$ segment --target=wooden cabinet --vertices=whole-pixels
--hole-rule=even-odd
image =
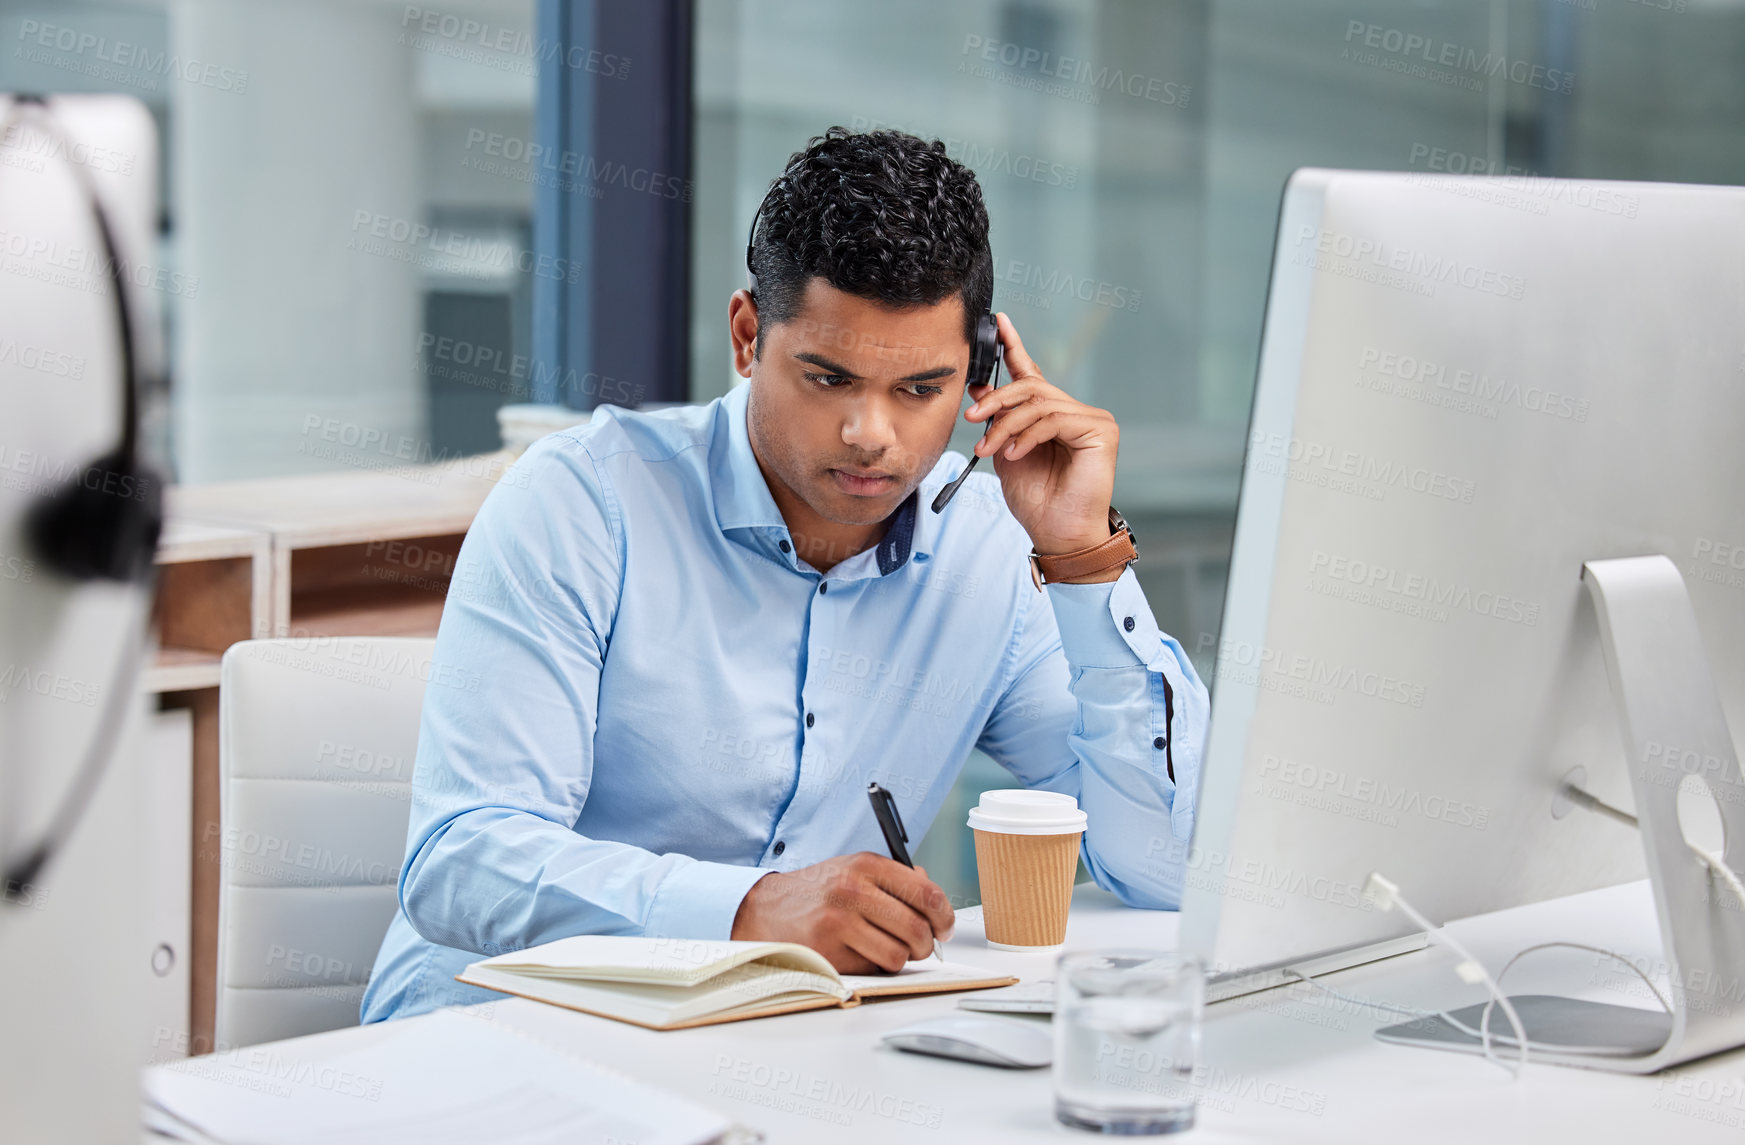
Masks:
[[[154,663],[145,671],[144,686],[149,693],[158,694],[217,686],[221,653],[236,641],[268,635],[270,628],[269,604],[271,583],[270,536],[257,530],[205,523],[172,513],[165,526],[157,551],[158,579],[155,606],[158,647]]]
[[[168,494],[168,518],[158,554],[157,624],[161,644],[145,683],[164,709],[188,709],[191,722],[192,836],[188,1051],[196,1054],[213,1050],[220,847],[218,747],[218,690],[221,653],[237,640],[273,636],[299,638],[354,635],[434,636],[461,542],[481,504],[513,458],[509,453],[495,453],[433,465],[173,487]]]

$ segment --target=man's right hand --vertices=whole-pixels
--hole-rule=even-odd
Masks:
[[[944,892],[919,869],[910,869],[890,858],[862,851],[787,872],[771,873],[755,883],[740,904],[730,935],[733,940],[790,941],[809,946],[824,955],[839,972],[857,974],[899,971],[907,961],[930,956],[935,936],[948,939],[954,927],[954,913]]]

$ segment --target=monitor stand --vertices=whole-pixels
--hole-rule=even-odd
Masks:
[[[1582,571],[1596,608],[1600,641],[1629,759],[1637,814],[1671,983],[1672,1014],[1546,995],[1513,996],[1529,1041],[1569,1047],[1573,1052],[1530,1049],[1530,1059],[1628,1073],[1646,1073],[1745,1044],[1745,906],[1687,845],[1677,808],[1680,785],[1689,774],[1700,777],[1715,798],[1725,829],[1724,863],[1736,872],[1745,867],[1745,785],[1686,587],[1673,561],[1657,556],[1588,561]],[[1479,1053],[1478,1041],[1435,1018],[1380,1029],[1382,1041]],[[1506,1057],[1514,1039],[1506,1017],[1492,1011],[1493,1046]],[[1459,1020],[1476,1029],[1481,1005],[1453,1012]]]
[[[1668,1042],[1675,1020],[1661,1011],[1545,995],[1510,995],[1531,1047],[1529,1060],[1607,1070],[1636,1070],[1630,1063],[1651,1057]],[[1481,1040],[1437,1017],[1427,1017],[1377,1030],[1375,1036],[1381,1041],[1482,1054]],[[1513,1028],[1499,1007],[1492,1010],[1490,1029],[1493,1053],[1509,1061],[1515,1057]],[[1485,1006],[1481,1003],[1448,1012],[1469,1029],[1480,1029]],[[1560,1052],[1549,1047],[1570,1047],[1570,1052]]]

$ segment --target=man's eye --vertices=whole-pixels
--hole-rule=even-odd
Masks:
[[[943,393],[943,387],[935,385],[915,384],[908,390],[913,396],[922,397],[931,397]]]
[[[841,375],[804,372],[803,376],[810,382],[826,388],[839,388],[838,383],[846,383],[847,379]]]

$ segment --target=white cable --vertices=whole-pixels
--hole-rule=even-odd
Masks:
[[[1434,1012],[1420,1010],[1387,1002],[1363,999],[1347,994],[1328,986],[1317,977],[1306,974],[1294,968],[1286,967],[1281,972],[1292,976],[1336,998],[1356,1006],[1386,1011],[1417,1019],[1437,1016]]]
[[[1501,992],[1500,988],[1480,961],[1446,930],[1431,923],[1401,896],[1398,886],[1376,872],[1372,872],[1366,884],[1366,890],[1379,909],[1386,911],[1396,906],[1416,925],[1423,929],[1428,936],[1439,939],[1460,955],[1463,961],[1457,964],[1456,971],[1463,979],[1474,984],[1483,983],[1494,1001],[1502,1007],[1515,1032],[1518,1045],[1518,1060],[1512,1068],[1508,1066],[1493,1051],[1488,1024],[1483,1025],[1479,1032],[1483,1056],[1489,1061],[1509,1069],[1513,1077],[1517,1078],[1529,1059],[1528,1039],[1524,1027],[1513,1005]],[[1444,1012],[1440,1015],[1458,1028],[1463,1025]]]
[[[1634,829],[1640,826],[1637,817],[1605,802],[1584,789],[1572,783],[1566,783],[1562,791],[1575,803],[1587,809],[1606,816]]]
[[[1372,873],[1365,889],[1376,906],[1385,912],[1397,906],[1430,937],[1442,941],[1465,959],[1456,969],[1470,983],[1484,982],[1489,995],[1477,1030],[1445,1011],[1426,1011],[1385,1002],[1364,1000],[1345,994],[1294,968],[1286,967],[1283,972],[1344,1001],[1419,1019],[1432,1018],[1442,1020],[1461,1033],[1479,1039],[1485,1059],[1508,1070],[1518,1079],[1520,1068],[1527,1063],[1529,1050],[1593,1056],[1618,1056],[1635,1052],[1634,1047],[1602,1047],[1549,1043],[1528,1039],[1522,1022],[1509,999],[1502,992],[1499,981],[1526,955],[1549,948],[1572,948],[1600,954],[1625,966],[1642,979],[1665,1013],[1672,1017],[1672,1006],[1647,974],[1627,957],[1609,949],[1576,942],[1557,941],[1535,944],[1516,953],[1493,979],[1471,953],[1441,927],[1437,927],[1403,899],[1398,886],[1378,873]],[[1500,1004],[1516,1033],[1513,1040],[1520,1054],[1514,1067],[1495,1055],[1490,1027],[1491,1015]]]
[[[1337,998],[1358,1005],[1388,1011],[1418,1020],[1429,1019],[1440,1019],[1467,1036],[1483,1040],[1485,1036],[1484,1031],[1471,1028],[1447,1011],[1431,1011],[1401,1006],[1392,1003],[1360,999],[1329,987],[1317,978],[1288,967],[1283,971]],[[1514,1069],[1499,1059],[1487,1055],[1487,1059],[1514,1073]],[[1534,1049],[1557,1048],[1562,1047],[1543,1047],[1536,1043],[1529,1043]]]
[[[1392,1003],[1360,999],[1329,987],[1314,976],[1307,975],[1293,968],[1283,968],[1285,972],[1335,997],[1353,1004],[1388,1011],[1418,1020],[1437,1019],[1444,1021],[1460,1032],[1482,1041],[1485,1035],[1483,1029],[1474,1029],[1453,1016],[1450,1011],[1431,1011],[1401,1006]],[[1534,1049],[1564,1049],[1559,1046],[1546,1046],[1530,1040],[1529,1045]],[[1492,1059],[1505,1068],[1510,1068],[1507,1064],[1496,1059]]]
[[[1574,803],[1640,831],[1640,823],[1637,817],[1605,802],[1577,785],[1566,783],[1561,789]],[[1741,908],[1745,908],[1745,882],[1728,866],[1719,852],[1710,852],[1686,838],[1685,842],[1694,853],[1703,860],[1713,874],[1719,877],[1729,887],[1740,902]]]
[[[1552,941],[1531,946],[1516,953],[1496,975],[1499,985],[1509,970],[1526,955],[1541,950],[1553,948],[1569,948],[1583,950],[1604,955],[1624,965],[1642,979],[1669,1018],[1673,1016],[1672,1006],[1647,974],[1631,960],[1616,952],[1582,943],[1562,941]],[[1533,1041],[1532,1048],[1539,1051],[1606,1056],[1623,1056],[1638,1052],[1635,1047],[1597,1047],[1590,1044],[1573,1046]],[[1488,1001],[1482,1014],[1479,1032],[1465,1030],[1471,1037],[1488,1030],[1493,1004]]]
[[[1483,1030],[1470,1027],[1447,1011],[1429,1011],[1378,1000],[1360,998],[1332,988],[1315,976],[1287,966],[1283,972],[1331,996],[1356,1006],[1389,1012],[1418,1020],[1436,1018],[1447,1022],[1460,1032],[1476,1039],[1483,1039]],[[1555,947],[1566,947],[1601,954],[1622,964],[1642,979],[1665,1011],[1671,1015],[1670,1004],[1649,976],[1624,955],[1610,950],[1580,943],[1558,941],[1539,944],[1527,948],[1516,954],[1496,977],[1499,984],[1510,968],[1524,956],[1539,950]],[[1536,1051],[1578,1054],[1585,1053],[1606,1056],[1634,1052],[1633,1047],[1609,1047],[1597,1048],[1590,1045],[1568,1045],[1530,1040],[1529,1047]]]
[[[1463,945],[1412,907],[1400,894],[1398,886],[1377,872],[1372,872],[1364,889],[1379,910],[1388,911],[1396,906],[1431,938],[1441,940],[1464,959],[1455,968],[1465,981],[1485,984],[1488,996],[1476,1031],[1446,1011],[1426,1011],[1385,1002],[1360,999],[1329,987],[1316,977],[1286,966],[1283,972],[1343,1001],[1418,1019],[1435,1018],[1480,1041],[1483,1057],[1519,1076],[1530,1050],[1581,1055],[1612,1056],[1636,1052],[1633,1047],[1572,1046],[1528,1040],[1516,1009],[1502,991],[1499,982],[1515,964],[1528,954],[1551,948],[1570,948],[1601,954],[1625,966],[1641,978],[1668,1017],[1674,1014],[1671,1004],[1648,975],[1630,959],[1614,951],[1582,943],[1557,941],[1535,944],[1514,954],[1494,979]],[[1609,804],[1575,784],[1564,784],[1562,790],[1575,803],[1630,827],[1641,829],[1637,817]],[[1686,839],[1686,844],[1731,891],[1745,909],[1745,881],[1727,865],[1722,854],[1704,849]],[[1491,1015],[1500,1005],[1514,1031],[1518,1056],[1512,1067],[1495,1054],[1490,1027]]]
[[[1711,872],[1721,877],[1739,900],[1742,908],[1745,908],[1745,885],[1737,874],[1727,865],[1719,852],[1711,852],[1687,840],[1687,844],[1709,867]]]

